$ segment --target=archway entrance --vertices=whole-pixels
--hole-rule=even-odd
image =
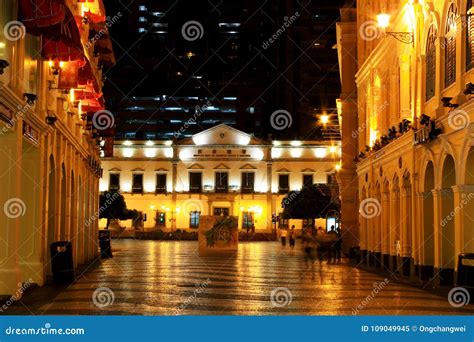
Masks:
[[[441,259],[439,275],[440,281],[440,285],[445,286],[453,285],[454,279],[455,251],[455,246],[454,233],[455,229],[454,206],[454,193],[452,187],[456,184],[455,163],[452,156],[448,155],[443,163],[441,193],[441,215],[440,230],[441,252]]]
[[[433,277],[434,273],[434,252],[435,248],[434,241],[434,209],[433,190],[435,185],[434,178],[434,168],[433,164],[430,160],[426,167],[423,187],[422,198],[423,218],[422,216],[423,224],[423,232],[422,236],[423,242],[421,245],[423,249],[423,257],[420,271],[421,279],[427,280]]]

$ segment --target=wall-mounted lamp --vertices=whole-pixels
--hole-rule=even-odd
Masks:
[[[47,124],[52,126],[53,125],[54,125],[57,120],[57,117],[53,115],[49,114],[48,115],[47,117],[46,115],[46,122]]]
[[[443,106],[443,107],[448,108],[456,108],[460,105],[451,103],[452,97],[445,97],[441,98],[441,99]]]
[[[35,94],[31,93],[24,93],[23,96],[28,104],[28,105],[33,106],[38,98],[39,97]]]
[[[398,32],[386,31],[390,23],[390,15],[385,13],[380,13],[382,14],[377,15],[377,23],[380,28],[383,29],[384,33],[388,35],[405,44],[414,44],[414,33],[412,32]]]
[[[4,72],[4,69],[8,67],[9,65],[8,61],[6,60],[0,59],[0,74],[1,76]]]
[[[474,95],[474,84],[470,82],[465,85],[465,88],[463,92],[466,95]]]
[[[52,71],[52,73],[54,76],[58,76],[62,67],[63,67],[64,63],[65,62],[61,61],[57,60],[59,59],[49,60],[48,64]]]

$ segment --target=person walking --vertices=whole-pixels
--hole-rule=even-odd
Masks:
[[[342,235],[341,228],[340,228],[337,230],[336,231],[338,238],[334,246],[335,246],[335,257],[337,260],[337,262],[340,262],[341,260],[342,239]]]
[[[289,233],[289,244],[291,249],[294,249],[295,245],[296,236],[295,227],[296,226],[292,225],[290,230]]]
[[[334,263],[336,260],[336,255],[335,253],[337,241],[338,241],[339,237],[335,229],[335,227],[336,226],[332,225],[329,232],[328,231],[328,235],[330,235],[333,241],[331,242],[329,247],[328,248],[328,259],[327,263],[329,264],[334,258]]]
[[[285,228],[281,228],[280,230],[280,234],[282,247],[285,247],[286,245],[286,240],[288,233],[287,229]]]
[[[314,265],[316,258],[316,251],[318,244],[316,238],[317,234],[317,230],[314,228],[304,228],[302,235],[302,242],[304,253],[304,259],[306,270],[311,266],[311,270],[313,271],[313,279],[314,277]]]

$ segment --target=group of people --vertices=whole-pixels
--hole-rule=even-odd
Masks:
[[[341,261],[342,237],[341,229],[336,229],[334,225],[330,227],[330,232],[326,232],[322,227],[314,228],[316,227],[308,227],[303,229],[301,236],[305,259],[305,263],[308,264],[308,262],[314,263],[318,258],[321,263],[326,255],[328,264],[332,261],[337,262]],[[294,224],[290,229],[281,229],[280,232],[281,243],[283,247],[285,246],[288,238],[290,248],[294,249],[297,237]]]

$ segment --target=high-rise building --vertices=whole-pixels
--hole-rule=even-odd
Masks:
[[[118,63],[105,73],[108,79],[106,92],[110,108],[116,116],[116,139],[161,139],[184,138],[219,124],[224,123],[261,138],[299,138],[322,140],[340,140],[335,98],[340,94],[338,74],[337,52],[333,47],[335,43],[335,24],[339,15],[338,9],[344,1],[295,2],[291,1],[228,1],[217,3],[210,1],[154,1],[138,0],[130,3],[130,14],[124,10],[125,20],[111,27],[111,35],[116,47]],[[272,122],[275,111],[284,111],[282,126]],[[113,14],[115,6],[119,11],[121,5],[109,0],[106,4]],[[185,124],[190,127],[181,135],[179,128]]]

